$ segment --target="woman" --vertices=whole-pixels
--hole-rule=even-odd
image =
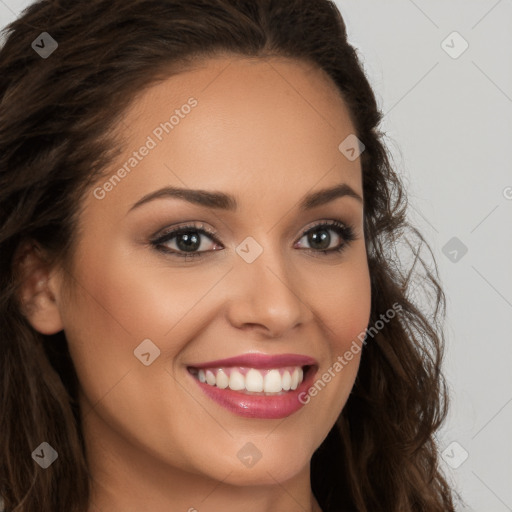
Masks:
[[[434,434],[446,415],[447,397],[440,369],[443,347],[440,327],[445,298],[435,275],[426,266],[425,289],[433,291],[434,315],[419,310],[410,296],[410,269],[401,266],[396,250],[401,241],[423,240],[406,221],[406,202],[400,181],[391,167],[378,125],[382,115],[354,50],[347,42],[344,21],[329,0],[80,0],[67,3],[51,0],[35,3],[10,25],[0,56],[0,126],[1,372],[1,490],[7,511],[289,511],[454,511],[450,489],[440,469]]]

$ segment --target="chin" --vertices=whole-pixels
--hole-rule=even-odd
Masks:
[[[311,457],[305,456],[304,452],[296,449],[291,448],[281,453],[273,451],[271,456],[267,456],[263,453],[260,459],[255,462],[251,465],[246,465],[242,462],[237,457],[225,459],[225,467],[220,478],[224,483],[236,486],[276,485],[276,482],[284,482],[290,480],[309,467]],[[229,472],[229,477],[225,477]]]

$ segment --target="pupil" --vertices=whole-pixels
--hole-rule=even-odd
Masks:
[[[309,235],[309,239],[308,241],[311,245],[312,247],[320,250],[324,250],[328,248],[330,244],[330,236],[328,230],[323,229]],[[320,245],[327,240],[327,244],[323,244],[325,245],[320,247],[315,247],[315,243],[316,244],[320,243]],[[320,233],[320,237],[316,234],[314,233]]]
[[[181,234],[177,240],[177,244],[180,250],[191,252],[198,248],[200,244],[200,237],[195,231],[192,235],[186,234]]]

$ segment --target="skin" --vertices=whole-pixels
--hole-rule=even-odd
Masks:
[[[94,186],[101,186],[146,140],[153,130],[193,96],[199,103],[101,200],[90,191],[84,198],[77,252],[69,275],[62,267],[47,269],[31,254],[23,295],[28,317],[34,328],[47,335],[64,329],[79,379],[82,419],[92,482],[91,512],[171,511],[234,512],[320,511],[310,486],[310,459],[337,419],[354,384],[361,354],[357,354],[306,406],[287,418],[274,420],[245,418],[230,412],[208,398],[187,372],[187,365],[254,352],[269,354],[294,353],[316,358],[319,378],[368,326],[370,311],[370,284],[363,229],[363,203],[347,195],[303,213],[296,206],[307,193],[346,182],[362,198],[361,160],[348,161],[337,146],[355,130],[345,103],[326,73],[306,63],[278,58],[263,60],[220,55],[145,90],[128,109],[120,131],[128,141],[122,154]],[[213,251],[191,261],[159,251],[148,242],[155,233],[191,222],[216,231],[219,243],[202,234],[200,251]],[[210,209],[175,198],[160,198],[129,211],[143,196],[168,185],[234,194],[240,206],[237,212]],[[342,252],[325,255],[311,247],[304,233],[318,221],[337,221],[353,226],[356,237]],[[234,249],[249,235],[263,248],[263,253],[249,265]],[[133,354],[143,339],[152,339],[161,355],[146,367]],[[249,441],[263,454],[251,469],[242,464],[236,453]],[[331,249],[343,241],[331,229]],[[166,245],[179,251],[176,237]]]

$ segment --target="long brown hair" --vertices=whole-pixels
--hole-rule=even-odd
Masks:
[[[72,259],[81,199],[91,183],[114,158],[121,146],[112,133],[135,95],[156,81],[179,72],[195,58],[207,58],[221,53],[255,57],[281,56],[307,61],[324,70],[336,84],[351,113],[356,132],[366,147],[361,157],[365,213],[365,231],[372,297],[370,325],[375,325],[394,303],[400,306],[396,316],[366,340],[355,386],[338,420],[311,460],[312,489],[323,510],[407,512],[412,511],[445,512],[454,510],[452,492],[441,470],[434,434],[447,414],[447,390],[441,371],[445,301],[432,254],[421,234],[405,220],[407,202],[401,181],[392,168],[379,126],[382,116],[355,49],[347,41],[346,26],[335,4],[327,0],[43,0],[33,4],[4,30],[5,41],[0,56],[0,495],[4,496],[6,512],[87,512],[89,493],[88,471],[77,403],[77,381],[63,331],[49,337],[36,332],[22,315],[16,293],[19,282],[14,259],[23,241],[34,240],[63,265]],[[59,462],[42,471],[30,454],[43,440],[59,448]],[[59,47],[47,58],[42,58],[30,45],[43,32],[49,32]],[[422,288],[433,308],[428,313],[412,295]],[[414,261],[405,264],[408,249]],[[412,277],[421,276],[420,285]]]

